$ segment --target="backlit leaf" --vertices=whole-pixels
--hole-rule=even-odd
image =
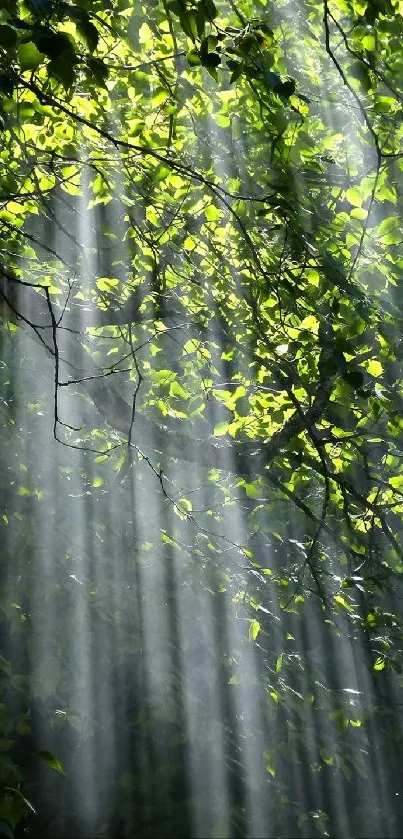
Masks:
[[[61,774],[64,774],[64,770],[62,765],[59,759],[51,752],[47,750],[39,750],[37,753],[39,757],[41,757],[48,765],[52,769]]]
[[[259,634],[260,630],[260,622],[255,619],[251,621],[249,629],[249,640],[251,641],[255,641]]]

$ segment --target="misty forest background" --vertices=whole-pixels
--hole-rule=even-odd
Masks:
[[[0,836],[183,839],[190,837],[401,837],[403,829],[403,611],[403,1],[399,0],[3,0],[0,4],[0,629]]]

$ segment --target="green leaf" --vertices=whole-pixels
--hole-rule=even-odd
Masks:
[[[57,59],[63,53],[74,53],[74,47],[72,42],[68,35],[64,33],[50,33],[41,34],[36,38],[35,42],[38,50],[49,58],[52,59]]]
[[[382,375],[383,371],[383,367],[381,363],[379,361],[375,360],[370,360],[366,366],[367,372],[371,375],[375,377],[378,377]]]
[[[260,622],[255,619],[251,621],[249,629],[249,641],[255,641],[259,634],[260,630]]]
[[[192,512],[193,508],[192,502],[189,499],[185,498],[181,498],[178,503],[181,508],[187,513],[188,513]]]
[[[79,33],[85,41],[90,52],[94,52],[97,48],[99,37],[98,31],[96,27],[88,18],[84,17],[76,22],[77,29]]]
[[[278,74],[271,71],[264,70],[264,77],[268,84],[273,88],[282,84],[281,78]]]
[[[376,48],[376,41],[374,36],[372,35],[366,35],[362,40],[362,47],[367,51],[371,52],[375,50]]]
[[[214,437],[217,437],[222,436],[228,433],[228,431],[230,423],[226,422],[220,422],[214,429]]]
[[[389,485],[393,487],[395,489],[400,489],[403,485],[403,475],[399,475],[401,476],[393,476],[389,478]]]
[[[117,278],[111,278],[103,277],[96,280],[96,285],[100,292],[112,292],[117,285],[118,287],[119,281]]]
[[[201,41],[200,48],[200,53],[203,55],[209,54],[207,53],[212,52],[216,49],[218,41],[217,37],[209,35]]]
[[[213,52],[205,55],[201,55],[201,62],[204,67],[209,68],[217,68],[221,62],[221,58],[219,54],[215,52]]]
[[[358,371],[354,370],[347,370],[342,372],[343,379],[353,388],[356,389],[361,388],[363,384],[365,379],[364,374]]]
[[[362,220],[366,219],[368,215],[368,211],[360,207],[354,207],[350,214],[351,218]]]
[[[249,483],[245,482],[244,487],[246,494],[248,497],[253,499],[260,498],[262,494],[262,490],[261,486],[256,483]]]
[[[0,27],[0,46],[7,50],[16,46],[17,40],[17,34],[16,30],[12,27],[7,25],[1,24]]]
[[[170,0],[167,5],[168,9],[176,15],[178,16],[182,14],[184,12],[186,8],[185,3],[180,0]]]
[[[62,765],[59,759],[51,752],[47,750],[39,750],[37,752],[38,756],[42,758],[48,765],[52,769],[61,774],[64,774],[64,770]]]
[[[185,14],[181,11],[179,18],[182,29],[185,34],[194,42],[197,40],[199,34],[196,16],[193,12],[189,12]]]
[[[108,78],[109,72],[108,68],[102,59],[95,57],[88,57],[87,62],[88,71],[90,76],[95,82],[99,87],[103,87],[107,78]]]
[[[74,83],[76,76],[75,69],[75,65],[77,61],[75,54],[71,51],[65,51],[57,57],[53,59],[48,63],[47,68],[48,74],[59,80],[66,90],[70,89]]]
[[[22,71],[34,70],[44,61],[44,55],[38,50],[36,45],[32,42],[28,42],[20,45],[18,49],[18,56],[21,68]]]
[[[348,202],[355,207],[361,208],[362,203],[363,199],[360,190],[356,188],[350,188],[346,190],[345,196]]]
[[[234,68],[230,78],[230,82],[231,84],[237,80],[242,74],[244,67],[243,63],[239,63],[232,61],[228,63],[228,67],[229,66],[231,62],[231,67],[228,68],[230,69]]]
[[[14,82],[9,76],[6,72],[0,72],[0,92],[10,97],[13,95],[14,87]]]
[[[206,22],[206,18],[201,4],[199,4],[196,12],[195,16],[197,31],[197,35],[201,38],[204,34],[205,26]]]
[[[353,608],[343,596],[339,595],[334,595],[333,599],[337,604],[342,606],[342,607],[348,611],[353,611]]]
[[[212,0],[201,0],[200,5],[203,8],[204,14],[207,20],[212,21],[218,16],[218,12],[217,8]]]
[[[170,396],[175,396],[183,399],[187,399],[190,397],[190,393],[183,388],[177,380],[170,383],[169,390]]]
[[[276,770],[274,765],[273,764],[273,760],[272,753],[270,750],[266,750],[263,754],[264,761],[265,763],[266,769],[273,778],[276,774]]]
[[[294,79],[291,79],[284,82],[281,82],[273,87],[273,92],[285,99],[289,99],[289,97],[295,93],[296,83]]]
[[[244,35],[241,40],[237,44],[237,48],[240,53],[245,56],[249,56],[250,52],[258,47],[258,43],[256,39],[253,34],[249,33]]]
[[[396,216],[390,216],[382,220],[378,227],[376,231],[378,236],[383,236],[390,233],[400,229],[400,225]]]
[[[199,53],[195,50],[191,50],[191,51],[187,53],[187,58],[190,66],[200,66],[202,62]]]

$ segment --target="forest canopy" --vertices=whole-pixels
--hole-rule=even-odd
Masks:
[[[402,758],[403,360],[403,151],[403,3],[399,0],[146,0],[4,0],[0,5],[0,195],[1,483],[0,830],[2,836],[103,837],[278,837],[345,836],[398,837],[403,816],[399,778]]]

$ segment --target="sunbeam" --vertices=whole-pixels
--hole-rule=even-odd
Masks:
[[[401,272],[403,267],[402,198],[403,4],[398,0],[244,0],[216,3],[211,0],[4,0],[0,10],[0,280],[1,564],[0,615],[0,836],[63,839],[306,839],[335,836],[397,839],[401,834],[402,689],[403,451]]]

